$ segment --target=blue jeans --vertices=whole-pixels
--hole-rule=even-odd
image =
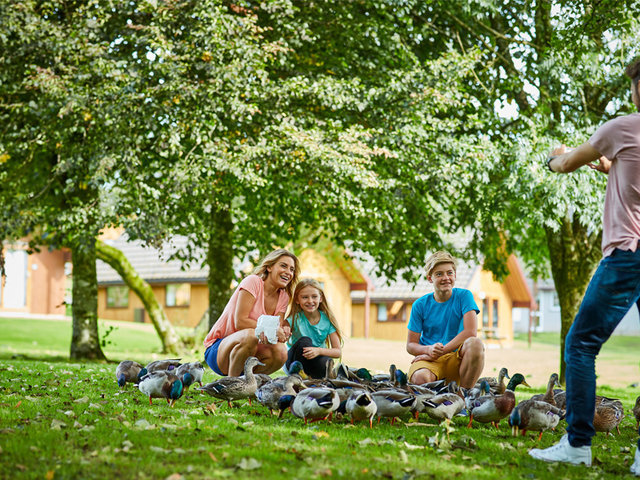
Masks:
[[[603,345],[628,311],[640,299],[640,247],[634,252],[617,249],[609,256],[602,259],[590,282],[579,310],[566,338],[565,349],[566,375],[567,415],[569,442],[574,447],[591,445],[591,439],[595,434],[593,423],[596,389],[595,358]]]

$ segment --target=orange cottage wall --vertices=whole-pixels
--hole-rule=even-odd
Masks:
[[[478,317],[478,326],[479,332],[482,327],[483,304],[481,291],[489,301],[489,318],[493,319],[493,300],[498,300],[498,334],[501,339],[500,342],[502,346],[511,346],[513,342],[512,300],[505,285],[495,281],[491,273],[483,270],[477,273],[478,288],[474,292],[474,296],[481,311]],[[494,343],[494,340],[489,340],[489,343]]]
[[[39,314],[65,314],[65,306],[64,302],[66,279],[64,267],[65,261],[65,255],[63,251],[58,250],[50,252],[43,249],[41,252],[29,256],[29,270],[27,284],[27,303],[30,313]]]
[[[152,285],[152,290],[157,301],[162,305],[169,320],[174,326],[187,327],[195,327],[199,322],[208,307],[208,287],[203,284],[191,284],[190,306],[184,307],[169,307],[165,306],[165,285]],[[129,306],[126,308],[107,308],[106,303],[106,287],[100,286],[98,294],[98,314],[99,318],[122,321],[135,321],[135,309],[145,309],[139,298],[131,291],[129,291]],[[150,319],[145,311],[144,315],[145,323],[150,323]]]
[[[319,282],[324,285],[324,292],[330,307],[337,319],[343,336],[348,337],[352,336],[352,326],[350,287],[350,283],[342,271],[331,262],[314,250],[308,249],[302,252],[299,256],[301,267],[301,273],[300,278],[310,277],[315,279]]]
[[[370,338],[404,341],[407,339],[407,327],[411,309],[410,305],[405,305],[405,322],[395,321],[389,321],[379,322],[377,319],[378,315],[376,303],[371,303],[370,310],[369,333]],[[354,337],[364,337],[364,304],[352,304],[353,334]]]

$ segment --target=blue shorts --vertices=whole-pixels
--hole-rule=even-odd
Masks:
[[[216,339],[214,343],[207,348],[205,352],[205,360],[206,362],[214,372],[221,376],[225,376],[227,375],[221,372],[217,363],[217,355],[219,347],[223,339]]]

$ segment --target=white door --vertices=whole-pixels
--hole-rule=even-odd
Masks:
[[[27,263],[27,255],[25,251],[19,250],[17,251],[8,251],[5,258],[6,282],[2,291],[3,301],[3,307],[7,309],[22,308],[26,306]]]

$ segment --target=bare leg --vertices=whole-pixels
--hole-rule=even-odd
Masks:
[[[258,348],[258,340],[253,329],[244,329],[228,336],[223,339],[218,350],[217,359],[218,366],[222,372],[226,371],[229,376],[238,376],[242,373],[246,359],[251,356],[255,356]]]
[[[279,343],[275,344],[259,344],[255,355],[261,362],[265,364],[264,366],[259,366],[254,369],[254,373],[261,373],[270,374],[280,369],[285,363],[287,359],[287,349],[284,343]]]
[[[410,382],[419,385],[430,382],[436,380],[436,375],[432,372],[426,368],[421,369],[417,370],[411,375]]]
[[[484,345],[481,340],[476,337],[469,337],[463,344],[460,351],[461,361],[459,372],[460,380],[460,386],[466,388],[472,388],[475,384],[480,376],[484,367],[485,352]]]

